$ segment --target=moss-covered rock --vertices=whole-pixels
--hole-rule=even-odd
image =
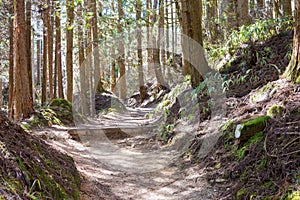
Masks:
[[[50,102],[49,107],[52,110],[56,113],[56,117],[63,123],[61,124],[68,125],[72,125],[74,124],[73,113],[73,108],[71,103],[65,99],[59,98],[58,99],[54,99]]]
[[[237,125],[235,132],[235,138],[237,138],[241,141],[246,141],[256,134],[263,131],[264,130],[266,126],[266,121],[271,117],[267,116],[258,116],[260,117],[256,117],[245,122]]]
[[[267,112],[267,116],[270,116],[272,118],[282,117],[283,115],[284,110],[285,108],[283,106],[279,105],[274,105],[270,107]]]

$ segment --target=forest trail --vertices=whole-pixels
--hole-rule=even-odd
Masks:
[[[98,123],[94,121],[93,125],[77,128],[77,130],[73,128],[69,129],[60,127],[54,127],[36,133],[46,139],[51,145],[73,157],[77,167],[82,176],[81,198],[85,200],[97,199],[137,199],[141,200],[156,199],[168,200],[183,199],[215,199],[216,193],[207,181],[203,170],[196,166],[189,166],[185,164],[183,160],[179,158],[178,144],[162,145],[152,137],[156,134],[157,127],[153,121],[143,117],[151,110],[143,109],[137,109],[121,114],[111,114],[103,116]],[[80,142],[70,138],[69,132],[74,138],[74,132],[78,133]]]

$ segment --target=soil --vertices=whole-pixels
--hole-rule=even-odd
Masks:
[[[151,124],[148,119],[142,118],[149,110],[138,109],[126,114],[112,114],[107,116],[103,116],[99,126],[93,126],[93,130],[83,132],[81,128],[77,133],[81,139],[80,142],[73,140],[68,133],[69,129],[60,127],[46,129],[35,133],[38,136],[46,139],[47,143],[74,158],[77,168],[81,175],[81,199],[91,200],[106,199],[179,199],[215,199],[217,195],[217,191],[213,187],[209,185],[206,179],[206,173],[197,165],[189,166],[180,156],[176,157],[171,151],[163,149],[172,148],[172,144],[163,146],[160,142],[155,139],[155,133],[144,135],[138,135],[130,137],[125,137],[121,136],[108,139],[101,131],[106,127],[113,127],[117,124],[128,128],[128,124],[140,124],[134,128],[139,128]],[[112,146],[117,147],[122,153],[115,153],[108,150]],[[167,163],[162,163],[169,157],[177,158]],[[93,134],[90,140],[86,135]],[[141,156],[135,157],[139,152]],[[73,135],[76,130],[72,130]],[[152,155],[157,155],[152,159]],[[142,158],[144,154],[146,158]],[[129,119],[128,115],[132,116]]]

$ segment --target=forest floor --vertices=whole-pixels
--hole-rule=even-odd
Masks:
[[[74,158],[77,168],[82,177],[81,188],[81,198],[89,200],[94,199],[161,199],[165,200],[170,199],[216,199],[217,192],[207,181],[206,173],[197,165],[193,165],[187,164],[184,160],[177,156],[178,152],[166,150],[176,144],[163,145],[151,135],[143,135],[142,124],[149,124],[148,120],[143,118],[148,110],[144,111],[140,109],[136,111],[131,110],[131,116],[127,115],[109,115],[103,118],[98,126],[94,125],[92,130],[85,129],[75,130],[71,130],[61,127],[54,127],[35,132],[35,134],[43,138],[55,148],[66,153],[70,156]],[[111,128],[117,124],[127,128],[120,132],[119,129]],[[123,133],[133,131],[135,127],[138,133],[130,136]],[[104,134],[109,130],[110,137],[114,131],[115,136],[109,138]],[[128,124],[137,124],[133,129],[128,129]]]

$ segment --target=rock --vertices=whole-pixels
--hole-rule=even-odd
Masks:
[[[49,107],[49,108],[55,112],[57,118],[65,125],[74,125],[73,110],[72,104],[68,101],[66,99],[58,98],[59,99],[54,99],[50,102]]]
[[[101,111],[110,109],[114,109],[117,111],[122,112],[126,111],[126,107],[125,106],[118,97],[117,97],[111,93],[105,92],[101,93],[99,93],[95,94],[95,109],[97,113],[101,112]]]
[[[263,131],[264,130],[266,126],[266,121],[271,117],[267,116],[261,116],[248,120],[247,122],[243,123],[237,125],[235,132],[235,138],[239,139],[241,141],[246,141],[256,134]]]

